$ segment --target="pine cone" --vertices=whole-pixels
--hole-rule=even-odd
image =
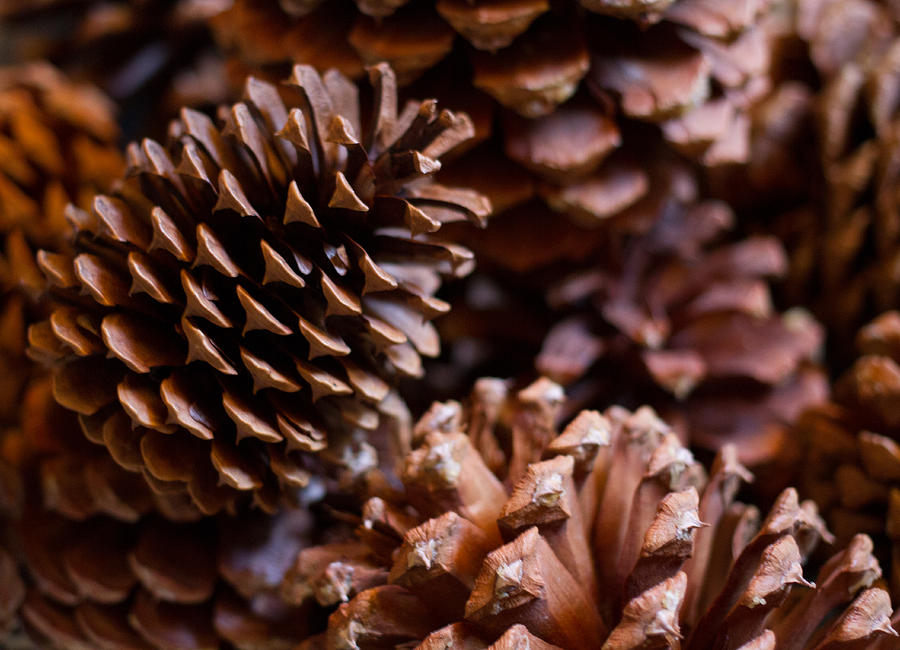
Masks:
[[[446,59],[459,69],[471,63],[472,77],[461,80],[489,94],[501,105],[530,118],[546,116],[575,95],[584,82],[602,105],[616,104],[624,117],[661,124],[664,135],[673,145],[713,166],[747,159],[748,108],[767,93],[772,51],[786,26],[779,12],[759,0],[724,1],[690,0],[651,2],[520,0],[500,3],[453,0],[413,3],[402,0],[342,2],[257,2],[238,0],[210,21],[223,48],[234,52],[238,68],[245,65],[275,74],[293,59],[324,70],[333,67],[351,76],[361,74],[363,64],[387,60],[397,71],[400,83],[408,83]]]
[[[467,117],[436,109],[434,100],[409,104],[398,113],[393,72],[386,66],[373,67],[374,107],[363,131],[356,86],[337,73],[320,76],[307,66],[297,66],[290,82],[298,94],[285,104],[274,86],[251,78],[246,85],[246,100],[220,112],[221,129],[205,115],[186,109],[172,126],[168,149],[149,139],[128,148],[130,172],[112,194],[96,196],[89,211],[70,206],[67,213],[77,232],[73,255],[41,254],[38,261],[61,303],[50,318],[29,330],[33,355],[54,360],[54,394],[59,403],[79,414],[87,438],[105,444],[112,455],[127,454],[127,469],[143,473],[156,492],[185,492],[205,514],[232,507],[245,494],[267,509],[273,509],[280,493],[291,495],[320,470],[319,451],[353,474],[377,462],[376,448],[405,447],[405,407],[391,386],[401,377],[421,374],[421,355],[436,355],[440,345],[430,319],[448,308],[432,296],[445,276],[462,276],[472,268],[472,253],[431,235],[447,220],[481,220],[489,210],[488,201],[476,193],[431,182],[441,154],[472,134]]]
[[[900,596],[900,529],[897,524],[900,508],[900,416],[897,409],[897,397],[900,389],[900,312],[887,312],[860,330],[857,340],[860,355],[856,362],[835,384],[831,403],[809,410],[798,422],[796,432],[806,444],[805,460],[801,467],[801,484],[806,494],[816,498],[839,539],[846,539],[857,531],[868,533],[874,538],[878,555],[890,570],[890,586],[895,598]]]
[[[799,3],[797,30],[808,44],[808,55],[823,86],[810,103],[818,159],[811,160],[812,178],[806,182],[807,194],[804,203],[785,212],[772,227],[786,243],[791,260],[785,292],[791,302],[808,304],[831,330],[832,357],[839,368],[852,361],[852,337],[864,323],[882,311],[896,306],[900,291],[896,270],[900,255],[900,228],[896,210],[895,186],[897,182],[898,122],[894,87],[900,62],[900,31],[891,4],[867,0],[844,2],[810,0]]]
[[[229,100],[230,87],[227,82],[222,58],[215,50],[204,20],[228,3],[218,0],[7,0],[0,7],[0,25],[7,54],[15,60],[48,59],[74,77],[91,81],[122,105],[127,118],[123,123],[130,130],[163,128],[182,105],[210,107]]]
[[[514,394],[503,380],[483,379],[476,384],[467,410],[454,402],[436,403],[415,427],[417,447],[408,455],[402,477],[405,491],[373,497],[364,505],[356,538],[303,550],[282,585],[286,599],[299,603],[315,598],[322,606],[336,606],[325,633],[306,642],[301,648],[455,647],[492,648],[767,648],[894,647],[890,599],[877,584],[881,571],[868,536],[859,535],[821,567],[817,586],[804,580],[801,564],[821,539],[830,540],[813,502],[799,502],[794,489],[783,491],[764,520],[756,507],[733,500],[741,482],[750,478],[730,445],[720,450],[709,476],[651,409],[583,411],[558,435],[553,423],[564,399],[561,387],[544,378]]]
[[[798,450],[787,429],[804,408],[826,398],[827,384],[822,372],[813,364],[823,339],[823,329],[803,311],[777,312],[767,283],[785,273],[788,264],[780,243],[771,237],[754,237],[726,243],[736,218],[722,202],[702,200],[690,173],[650,150],[656,169],[636,172],[646,193],[588,235],[557,221],[549,238],[543,217],[515,222],[522,217],[495,216],[483,236],[470,242],[480,264],[478,278],[487,288],[472,285],[469,293],[455,299],[453,312],[441,323],[442,337],[470,356],[451,359],[449,372],[429,378],[446,384],[445,393],[454,390],[467,371],[497,367],[507,372],[510,359],[517,359],[519,373],[533,361],[524,354],[535,351],[537,371],[571,388],[575,409],[593,403],[651,404],[687,434],[692,444],[716,451],[724,442],[736,442],[742,462],[767,475],[760,484],[770,486],[768,472],[791,464]],[[572,211],[580,205],[608,205],[615,201],[620,188],[614,183],[583,194],[571,193]]]
[[[123,162],[113,147],[118,134],[110,102],[93,87],[75,84],[51,66],[38,63],[0,69],[0,208],[0,236],[4,242],[0,259],[0,447],[0,582],[3,586],[0,602],[0,637],[5,647],[19,647],[20,638],[16,614],[26,589],[17,573],[8,523],[20,516],[24,505],[24,490],[20,467],[25,452],[20,427],[20,404],[27,386],[34,378],[35,370],[25,357],[26,326],[47,313],[37,297],[42,281],[31,252],[39,245],[60,250],[66,245],[64,207],[68,200],[86,204],[94,193],[107,186],[107,179],[120,173]]]
[[[0,203],[0,233],[3,249],[0,255],[0,422],[4,426],[14,423],[20,393],[31,369],[24,356],[27,324],[42,313],[35,299],[42,285],[42,277],[33,260],[33,252],[38,246],[60,251],[64,247],[68,228],[63,212],[69,201],[86,207],[94,194],[108,187],[110,178],[116,177],[124,167],[115,147],[118,132],[111,103],[96,88],[74,83],[46,63],[0,68]]]
[[[224,642],[241,649],[291,648],[307,635],[307,611],[287,605],[278,596],[278,585],[297,552],[309,542],[314,531],[312,514],[306,510],[283,510],[272,516],[248,513],[204,517],[183,494],[153,492],[139,476],[123,468],[123,455],[111,459],[102,447],[83,439],[75,415],[54,404],[48,380],[31,383],[22,406],[23,440],[29,449],[17,466],[27,486],[27,498],[8,535],[15,560],[3,558],[3,615],[15,612],[39,648],[220,648]],[[18,579],[17,568],[28,587],[8,590]],[[177,464],[177,456],[169,459],[170,470]]]
[[[297,510],[270,517],[251,516],[208,518],[196,523],[169,523],[149,515],[137,522],[120,522],[101,518],[75,523],[47,514],[24,520],[24,542],[29,545],[25,572],[34,584],[29,589],[19,613],[31,635],[41,646],[65,649],[86,648],[220,648],[225,644],[243,650],[261,648],[290,649],[308,635],[307,611],[285,605],[277,595],[277,583],[297,551],[304,545],[309,524],[307,513]]]

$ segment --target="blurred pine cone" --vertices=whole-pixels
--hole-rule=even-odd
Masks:
[[[108,180],[121,173],[124,163],[114,147],[118,132],[111,103],[95,88],[73,82],[47,63],[0,68],[0,236],[4,245],[0,258],[0,437],[0,585],[0,638],[5,647],[18,647],[16,612],[24,593],[24,585],[18,575],[9,523],[23,514],[24,494],[21,465],[27,453],[21,430],[21,406],[27,386],[40,375],[25,356],[27,325],[48,314],[38,296],[43,280],[32,256],[39,246],[61,251],[67,244],[67,225],[62,212],[69,200],[85,206],[96,192],[108,187]]]
[[[809,410],[798,422],[796,430],[806,445],[804,461],[801,467],[801,485],[805,493],[817,500],[839,539],[846,539],[859,530],[875,538],[877,552],[885,565],[890,567],[890,584],[894,597],[900,597],[900,461],[900,413],[898,407],[900,392],[900,312],[887,312],[860,330],[857,340],[860,355],[856,362],[835,384],[831,403]]]
[[[725,204],[707,201],[664,205],[660,217],[646,234],[626,238],[596,256],[606,262],[568,273],[548,290],[548,302],[566,317],[550,330],[537,361],[538,370],[566,384],[583,379],[606,392],[624,383],[640,396],[685,417],[692,444],[714,450],[725,442],[737,442],[742,461],[754,465],[773,460],[786,462],[787,426],[807,405],[825,399],[825,378],[811,363],[823,340],[822,328],[803,312],[779,313],[773,308],[767,281],[785,272],[785,257],[779,242],[769,237],[748,238],[732,244],[722,243],[722,234],[733,226],[733,215]]]
[[[614,105],[624,118],[659,123],[665,138],[676,147],[712,166],[746,159],[749,130],[747,110],[770,90],[769,72],[786,25],[780,3],[763,0],[564,1],[532,0],[503,1],[447,0],[411,2],[407,0],[310,2],[233,0],[229,8],[211,19],[212,28],[224,50],[234,52],[234,65],[282,76],[288,62],[297,61],[322,69],[335,68],[351,76],[361,74],[363,64],[387,60],[396,70],[401,83],[443,74],[432,69],[443,61],[460,76],[454,87],[475,86],[505,107],[529,118],[546,116],[573,97],[580,87],[588,87],[598,101],[597,112],[607,116]],[[450,101],[454,91],[445,88],[440,100]]]
[[[536,354],[537,371],[569,387],[575,409],[591,404],[653,405],[697,446],[715,451],[726,442],[736,442],[740,459],[764,477],[760,485],[771,486],[769,470],[779,473],[794,461],[799,450],[788,427],[804,408],[827,398],[827,380],[815,365],[824,331],[805,311],[779,312],[773,305],[768,282],[784,275],[788,263],[781,244],[771,236],[734,240],[735,214],[722,202],[702,200],[693,176],[684,166],[651,149],[652,166],[631,168],[632,180],[570,186],[559,193],[572,212],[616,204],[628,182],[638,188],[627,204],[587,234],[556,219],[549,237],[545,217],[523,218],[518,210],[495,218],[480,238],[467,238],[479,261],[479,272],[465,294],[451,298],[455,308],[441,324],[442,339],[454,344],[455,357],[428,378],[449,395],[472,368],[482,371],[500,363],[500,371],[519,372],[531,363],[525,354]],[[510,368],[509,359],[517,359],[518,368]]]
[[[125,454],[127,469],[143,474],[157,493],[185,492],[204,514],[232,508],[244,494],[266,509],[275,509],[280,494],[293,494],[321,472],[323,459],[353,476],[408,446],[408,413],[393,387],[399,377],[421,374],[421,357],[439,353],[439,339],[429,320],[449,307],[433,296],[444,277],[465,275],[473,265],[470,251],[433,236],[445,220],[482,221],[490,206],[481,194],[432,182],[441,154],[472,135],[468,117],[437,109],[434,100],[397,105],[393,71],[383,64],[372,69],[371,114],[361,112],[357,86],[336,72],[320,76],[308,66],[295,66],[287,105],[273,85],[250,78],[244,101],[220,110],[221,128],[204,115],[186,108],[173,124],[168,148],[148,139],[128,147],[130,171],[111,194],[96,196],[89,211],[70,206],[66,213],[77,232],[72,254],[40,253],[39,263],[60,303],[49,319],[30,328],[31,353],[54,362],[54,395],[62,405],[78,413],[86,437],[107,447],[114,458]]]
[[[27,500],[9,538],[28,590],[19,592],[24,601],[16,612],[38,647],[65,649],[221,648],[224,642],[238,649],[290,648],[307,635],[307,611],[286,605],[278,596],[278,585],[297,552],[310,542],[314,520],[307,510],[283,510],[271,516],[249,513],[204,517],[184,495],[153,493],[139,475],[131,473],[122,449],[114,458],[80,434],[75,416],[54,403],[48,381],[31,383],[23,405],[23,437],[30,450],[19,468],[27,486]],[[4,562],[4,601],[17,593],[6,589],[7,566]],[[180,459],[172,457],[168,468],[174,469]]]
[[[303,550],[283,583],[283,596],[298,604],[315,598],[323,606],[337,606],[323,635],[308,640],[301,648],[463,647],[470,648],[793,648],[896,647],[889,596],[876,584],[881,574],[869,537],[859,535],[820,568],[817,586],[804,580],[801,564],[821,539],[831,539],[811,502],[799,502],[793,488],[782,493],[764,519],[757,508],[733,500],[741,482],[750,478],[730,445],[720,450],[709,476],[651,409],[583,411],[559,435],[553,424],[564,399],[561,387],[544,378],[514,394],[503,380],[483,379],[476,384],[467,409],[454,402],[435,403],[415,427],[417,447],[408,455],[402,477],[405,490],[372,497],[363,507],[356,538]]]
[[[0,68],[0,233],[3,249],[0,253],[0,415],[0,424],[5,427],[16,420],[20,391],[31,370],[24,356],[27,324],[41,314],[36,299],[44,281],[33,259],[34,251],[39,247],[60,251],[66,244],[68,227],[63,214],[68,201],[86,207],[94,194],[109,187],[110,181],[121,173],[124,163],[116,148],[118,132],[111,103],[95,88],[73,82],[46,63]]]
[[[805,200],[798,208],[786,211],[771,228],[786,242],[791,263],[784,293],[790,302],[808,304],[829,328],[832,360],[841,369],[852,361],[852,339],[859,327],[882,311],[896,306],[900,297],[900,217],[897,212],[898,157],[900,138],[898,115],[897,72],[900,61],[900,23],[896,3],[862,0],[841,3],[831,0],[807,0],[797,4],[797,31],[806,43],[814,78],[807,82],[813,90],[820,87],[808,105],[815,131],[813,152]]]
[[[163,129],[181,106],[212,107],[230,99],[222,58],[216,51],[205,23],[208,16],[221,10],[228,0],[4,0],[0,5],[0,60],[19,62],[46,58],[75,78],[89,81],[101,88],[123,107],[123,123],[126,133],[146,135],[148,129]]]

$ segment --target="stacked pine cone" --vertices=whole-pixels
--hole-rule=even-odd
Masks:
[[[589,253],[596,228],[617,220],[638,229],[627,209],[647,194],[672,192],[646,154],[661,142],[710,168],[750,161],[750,110],[768,97],[776,82],[783,41],[790,40],[791,22],[779,2],[710,2],[706,0],[595,2],[530,0],[511,2],[433,1],[250,2],[239,0],[209,21],[240,79],[245,72],[282,77],[290,61],[307,62],[323,70],[334,67],[351,76],[361,76],[363,64],[388,60],[413,94],[435,96],[451,107],[467,109],[475,121],[477,147],[450,172],[491,196],[501,236],[517,239],[518,231],[553,225],[563,231],[531,264]],[[506,261],[516,270],[524,254]],[[559,213],[576,224],[560,223]]]
[[[484,379],[477,382],[466,408],[455,402],[435,403],[415,426],[416,448],[407,456],[402,475],[403,490],[376,495],[363,505],[355,537],[303,550],[282,586],[286,599],[299,604],[314,599],[323,606],[339,606],[329,618],[327,632],[304,643],[301,648],[372,648],[405,645],[421,648],[791,648],[896,647],[889,594],[877,584],[881,574],[869,537],[859,534],[821,566],[815,585],[804,578],[801,564],[821,540],[832,541],[812,502],[799,502],[793,488],[781,493],[767,515],[734,499],[740,484],[750,478],[730,444],[720,451],[709,475],[650,408],[582,412],[559,434],[553,425],[563,400],[562,388],[543,378],[516,393],[500,380]]]
[[[562,1],[530,0],[498,3],[446,0],[415,2],[404,0],[340,2],[238,1],[211,20],[218,37],[242,64],[275,71],[293,59],[359,76],[363,65],[384,59],[394,66],[401,81],[413,81],[447,58],[472,67],[471,84],[492,96],[501,105],[528,117],[545,116],[572,97],[584,81],[601,100],[616,98],[627,117],[661,123],[668,141],[693,153],[703,153],[711,165],[742,155],[748,124],[744,110],[766,92],[771,43],[781,36],[782,22],[768,2],[745,0],[735,3],[698,0],[628,1]],[[607,137],[615,126],[603,123]],[[602,121],[602,111],[587,111],[595,114]]]
[[[412,93],[435,96],[451,107],[465,108],[473,116],[480,145],[460,162],[455,171],[491,196],[498,222],[497,229],[514,238],[517,230],[558,222],[560,212],[580,226],[574,235],[565,232],[541,254],[544,260],[587,252],[590,242],[575,246],[571,239],[594,238],[588,231],[613,220],[631,221],[625,211],[649,192],[668,192],[664,181],[654,182],[655,166],[647,163],[647,150],[661,142],[711,168],[750,160],[750,111],[773,89],[783,42],[789,39],[791,23],[778,3],[747,0],[714,3],[707,0],[596,2],[530,0],[510,2],[436,1],[251,2],[239,0],[209,21],[236,70],[280,77],[293,59],[358,77],[364,64],[389,60]]]

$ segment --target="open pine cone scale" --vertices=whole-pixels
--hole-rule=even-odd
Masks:
[[[465,275],[472,267],[471,253],[432,234],[447,220],[481,221],[490,210],[487,200],[473,192],[444,187],[431,181],[443,152],[471,136],[471,121],[424,101],[398,108],[393,73],[386,65],[373,68],[374,110],[363,131],[356,86],[338,74],[320,76],[309,67],[297,66],[291,81],[299,92],[289,110],[273,85],[251,79],[246,86],[246,100],[220,112],[221,130],[206,116],[186,109],[170,129],[172,145],[167,149],[149,139],[128,148],[130,173],[111,195],[96,197],[89,212],[71,206],[66,213],[76,230],[75,256],[43,253],[38,260],[53,289],[66,303],[30,331],[32,355],[54,360],[54,394],[61,404],[79,413],[88,438],[138,460],[128,469],[142,471],[158,489],[186,488],[203,512],[215,512],[232,503],[239,492],[252,493],[259,504],[271,510],[279,481],[287,492],[306,485],[317,463],[310,455],[327,449],[334,464],[353,465],[374,449],[359,434],[378,431],[401,451],[405,445],[406,408],[391,387],[399,377],[421,374],[421,357],[439,353],[437,333],[427,321],[448,307],[433,296],[443,277]],[[193,461],[168,465],[180,455]]]
[[[561,388],[544,378],[515,394],[501,380],[479,380],[466,411],[456,402],[436,403],[416,425],[416,447],[408,455],[402,477],[405,492],[382,491],[363,506],[357,537],[303,550],[282,584],[282,595],[290,602],[336,606],[325,633],[304,643],[303,648],[465,647],[486,648],[536,647],[541,648],[805,648],[896,647],[888,593],[877,585],[881,572],[868,537],[859,534],[821,568],[816,586],[804,578],[802,564],[821,540],[832,541],[812,501],[799,502],[795,489],[784,490],[764,519],[756,508],[734,500],[738,487],[752,476],[738,463],[734,446],[722,448],[709,475],[650,408],[582,412],[558,435],[552,423],[564,400]],[[508,471],[496,474],[489,469],[496,459]]]

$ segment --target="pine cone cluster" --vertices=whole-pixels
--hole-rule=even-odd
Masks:
[[[467,408],[455,402],[435,403],[415,426],[416,448],[408,454],[402,474],[403,490],[374,497],[363,505],[356,537],[303,550],[282,585],[287,600],[336,606],[325,633],[304,643],[301,648],[451,647],[494,648],[768,648],[895,647],[889,595],[877,584],[881,571],[868,537],[859,534],[821,566],[815,586],[803,577],[802,563],[820,541],[831,539],[812,502],[799,502],[794,489],[784,490],[764,518],[757,508],[734,500],[740,484],[751,478],[730,444],[720,451],[709,475],[650,408],[583,411],[559,434],[553,424],[563,401],[563,388],[544,378],[515,393],[501,380],[483,379],[476,383]]]
[[[484,270],[452,300],[456,311],[441,325],[449,360],[432,368],[444,396],[456,395],[483,372],[527,373],[544,340],[582,358],[559,360],[569,368],[537,368],[567,382],[583,375],[598,357],[639,368],[652,356],[653,369],[636,373],[639,389],[624,397],[634,405],[650,402],[682,409],[703,445],[711,448],[764,427],[768,433],[755,450],[742,449],[742,458],[753,463],[785,447],[786,424],[813,399],[824,396],[824,381],[809,365],[822,335],[806,319],[777,314],[761,281],[785,274],[783,252],[768,240],[764,256],[773,268],[747,271],[740,291],[727,297],[711,295],[706,299],[733,302],[716,306],[718,326],[680,312],[697,295],[680,295],[685,304],[640,304],[662,256],[655,231],[670,230],[668,214],[694,208],[704,183],[673,152],[700,162],[707,175],[718,169],[777,174],[753,127],[756,114],[781,113],[782,106],[807,115],[782,82],[796,36],[795,7],[784,2],[502,2],[271,2],[236,2],[210,22],[239,69],[277,72],[292,57],[357,75],[366,61],[389,60],[403,82],[472,112],[478,146],[454,151],[455,159],[440,173],[445,181],[477,188],[489,197],[495,210],[485,235],[454,228],[451,235],[474,250]],[[718,384],[715,399],[734,396],[743,416],[712,422],[705,403],[687,407],[682,402],[697,383]],[[746,354],[730,348],[730,328],[746,326],[769,345],[763,358],[748,344]],[[596,287],[598,277],[644,264],[650,271],[629,270],[628,287]],[[676,257],[693,271],[697,266],[695,234],[684,235],[690,241]],[[559,321],[578,312],[588,313],[586,326]],[[709,357],[744,357],[728,369]],[[581,260],[584,276],[572,279],[572,264]],[[637,332],[641,326],[670,328],[665,332]],[[578,284],[566,297],[559,284]],[[607,346],[610,328],[620,341]],[[593,384],[604,374],[593,369]],[[736,305],[742,299],[764,303]],[[435,396],[425,391],[424,406]],[[604,399],[623,399],[606,391]]]
[[[12,648],[115,649],[646,648],[898,648],[900,577],[900,312],[890,311],[860,330],[861,320],[898,306],[896,165],[900,3],[890,0],[11,0],[0,7],[0,72],[0,646]],[[844,373],[848,338],[857,330],[861,357]],[[115,148],[121,132],[141,135],[122,155]]]
[[[900,466],[900,420],[897,415],[897,397],[900,387],[900,312],[887,312],[859,331],[857,342],[860,356],[835,384],[831,402],[811,409],[802,416],[796,426],[797,434],[805,441],[806,449],[801,475],[801,485],[805,493],[816,499],[838,538],[845,540],[860,530],[872,536],[883,563],[890,568],[889,577],[893,596],[900,594]]]
[[[72,254],[42,253],[37,259],[60,303],[49,318],[29,330],[33,355],[54,361],[54,395],[62,405],[78,413],[86,437],[105,446],[121,466],[144,475],[157,492],[185,492],[202,513],[231,509],[245,496],[271,511],[281,495],[305,487],[320,467],[319,452],[326,452],[333,463],[355,473],[377,461],[377,448],[404,450],[408,415],[393,386],[399,377],[421,374],[421,356],[438,354],[440,341],[428,320],[448,308],[433,296],[443,277],[464,275],[472,268],[471,252],[432,235],[446,220],[482,220],[490,205],[481,195],[431,182],[442,153],[472,135],[466,116],[438,110],[433,100],[398,107],[393,73],[386,65],[373,68],[372,112],[363,131],[357,87],[339,74],[320,76],[309,67],[297,66],[290,82],[296,94],[286,104],[273,85],[250,78],[245,100],[219,112],[221,127],[203,114],[186,109],[172,126],[168,148],[148,139],[128,147],[129,173],[109,195],[97,195],[87,211],[70,205],[67,214],[76,231]]]

